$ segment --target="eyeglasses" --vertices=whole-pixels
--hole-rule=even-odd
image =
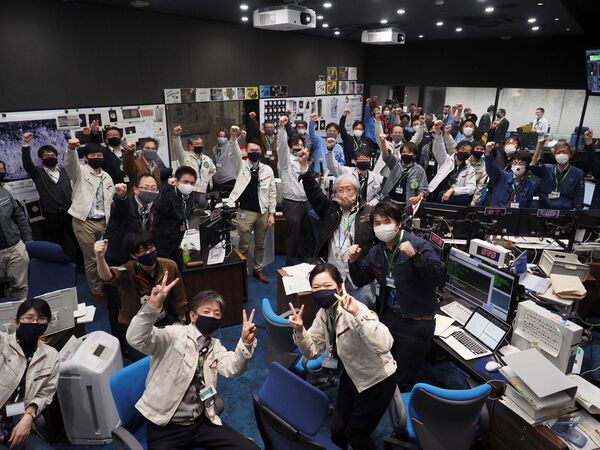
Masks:
[[[143,151],[152,151],[156,152],[158,150],[155,148],[149,148],[145,147],[144,146]]]
[[[156,250],[155,246],[153,245],[145,249],[144,249],[135,253],[136,256],[142,256],[150,253]]]
[[[356,191],[357,190],[353,187],[348,187],[344,188],[336,188],[336,193],[339,194],[354,194]]]
[[[139,190],[149,192],[158,192],[158,190],[159,189],[155,188],[139,187]]]
[[[48,322],[49,321],[47,317],[43,316],[38,317],[32,316],[24,316],[19,319],[20,324],[21,323],[32,323],[47,324]]]

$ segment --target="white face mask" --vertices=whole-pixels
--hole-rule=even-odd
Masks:
[[[463,130],[463,135],[467,137],[471,137],[473,135],[474,131],[475,130],[471,127],[464,127]]]
[[[559,155],[555,155],[556,162],[559,164],[565,164],[569,162],[569,155],[565,154],[557,154]]]
[[[507,156],[509,156],[513,155],[516,151],[517,150],[516,145],[512,144],[507,144],[506,146],[505,144],[504,150]]]
[[[391,113],[390,112],[389,110],[385,110],[384,109],[383,114],[385,117],[389,117]]]
[[[373,228],[375,236],[381,241],[385,243],[391,242],[397,235],[399,231],[395,223],[390,223],[388,224],[384,224],[378,225]]]
[[[298,129],[296,129],[297,134],[302,135],[306,134],[306,129],[302,128]]]
[[[179,183],[177,187],[180,192],[184,195],[187,196],[191,194],[193,190],[193,186],[190,184],[183,184]]]
[[[358,129],[354,129],[356,130],[353,130],[354,137],[359,138],[361,138],[363,134],[363,130]]]
[[[511,168],[513,173],[515,177],[519,177],[523,175],[525,171],[525,167],[520,165],[513,165]]]
[[[218,137],[217,140],[218,138],[218,143],[222,145],[226,143],[227,143],[227,137]]]

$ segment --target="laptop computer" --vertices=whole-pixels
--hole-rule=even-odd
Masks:
[[[442,340],[465,360],[470,360],[490,355],[499,348],[511,329],[510,325],[496,317],[482,308],[478,306],[472,314],[462,329],[457,330]]]

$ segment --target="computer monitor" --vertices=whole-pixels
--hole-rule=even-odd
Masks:
[[[490,351],[495,352],[500,346],[502,342],[509,332],[512,327],[504,321],[499,319],[482,308],[478,306],[465,324],[464,330],[484,344]]]
[[[513,208],[503,208],[475,207],[467,215],[467,220],[471,223],[472,233],[471,238],[483,238],[488,235],[515,235],[518,231],[520,214],[519,209]]]
[[[469,228],[466,222],[468,207],[464,206],[450,205],[438,203],[431,203],[427,202],[420,205],[423,210],[421,221],[421,228],[424,228],[424,221],[426,227],[442,237],[450,237],[456,239],[467,239],[469,236]]]
[[[600,50],[586,50],[587,85],[588,91],[591,94],[600,94]]]
[[[574,213],[569,210],[526,209],[519,209],[520,215],[518,232],[513,235],[520,236],[543,237],[551,237],[557,239],[570,239],[575,231],[575,227],[573,215]],[[558,217],[553,212],[558,211]]]

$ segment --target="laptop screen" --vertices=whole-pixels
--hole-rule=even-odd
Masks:
[[[477,339],[492,351],[495,351],[499,346],[510,330],[510,326],[482,308],[477,307],[463,328],[470,334]]]

